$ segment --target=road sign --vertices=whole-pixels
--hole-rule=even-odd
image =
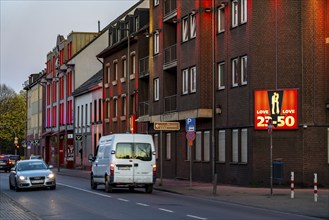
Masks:
[[[154,122],[154,130],[166,130],[170,131],[173,130],[180,130],[180,123],[178,122]]]
[[[196,125],[195,120],[195,118],[186,118],[186,132],[190,131],[194,131],[195,133],[196,128],[195,123]]]
[[[194,139],[195,141],[196,135],[194,131],[189,131],[186,133],[186,137],[188,141],[188,145],[190,146],[194,145],[193,144]]]
[[[76,134],[76,136],[75,140],[78,141],[82,141],[82,135],[80,134]]]

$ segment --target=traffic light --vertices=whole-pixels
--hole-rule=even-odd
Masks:
[[[14,140],[14,144],[17,145],[18,143],[18,137],[15,137]]]
[[[18,150],[19,149],[19,145],[17,144],[15,144],[15,146]]]

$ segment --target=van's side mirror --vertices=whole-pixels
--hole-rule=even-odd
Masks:
[[[94,162],[95,158],[92,154],[89,154],[88,157],[88,161],[90,162]]]
[[[115,154],[117,152],[115,150],[111,150],[111,154]]]
[[[152,155],[156,155],[156,151],[154,151],[153,150]]]

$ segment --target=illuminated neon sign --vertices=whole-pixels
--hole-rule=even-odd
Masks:
[[[273,126],[273,130],[298,129],[298,123],[297,104],[298,100],[297,95],[297,89],[292,89],[288,90],[255,90],[254,95],[254,106],[255,110],[254,115],[254,128],[258,130],[267,130],[268,124],[268,120],[272,119]]]

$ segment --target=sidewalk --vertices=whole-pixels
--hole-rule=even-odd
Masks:
[[[291,199],[291,195],[290,186],[277,188],[273,187],[273,196],[270,195],[270,188],[259,188],[243,187],[228,185],[217,185],[217,191],[216,195],[213,195],[213,183],[192,182],[192,186],[190,186],[190,181],[170,179],[162,179],[162,184],[161,186],[159,177],[153,189],[206,199],[228,202],[250,206],[291,213],[292,213],[326,219],[329,219],[329,189],[318,189],[318,199],[316,203],[314,200],[314,195],[313,188],[295,188],[295,194],[294,199]],[[64,175],[75,176],[89,179],[90,171],[67,169],[60,169],[59,175]]]

